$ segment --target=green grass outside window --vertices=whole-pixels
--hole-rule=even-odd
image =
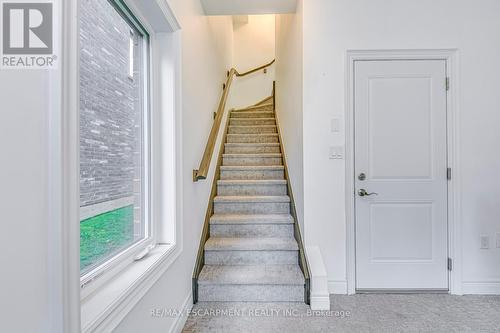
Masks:
[[[82,272],[87,270],[96,264],[118,252],[134,242],[134,228],[133,205],[130,205],[80,221],[80,268]]]

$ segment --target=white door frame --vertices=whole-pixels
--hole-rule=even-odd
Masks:
[[[460,180],[459,147],[459,101],[458,97],[459,87],[458,71],[459,67],[459,53],[457,49],[446,49],[428,50],[422,49],[420,50],[348,50],[346,54],[345,90],[346,124],[346,170],[345,175],[346,207],[346,220],[347,290],[348,294],[356,294],[355,235],[355,209],[354,154],[354,67],[356,61],[367,60],[445,60],[450,86],[447,96],[447,153],[448,167],[452,168],[452,178],[448,183],[448,250],[449,256],[453,261],[453,266],[449,274],[449,294],[462,295],[462,277],[461,224]]]

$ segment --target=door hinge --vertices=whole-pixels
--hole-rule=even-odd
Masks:
[[[452,271],[453,267],[453,262],[451,258],[448,258],[447,263],[447,267],[449,271]]]
[[[447,76],[445,82],[446,90],[447,91],[449,91],[450,87],[450,78],[448,77]]]
[[[449,166],[447,169],[447,180],[451,180],[452,178],[452,170]]]

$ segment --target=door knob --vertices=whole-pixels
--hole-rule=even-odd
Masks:
[[[368,193],[365,189],[361,189],[358,191],[358,195],[362,197],[366,196],[377,195],[378,195],[378,193],[372,192],[373,193]]]

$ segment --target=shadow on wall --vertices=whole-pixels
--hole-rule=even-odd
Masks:
[[[238,71],[243,72],[270,62],[275,58],[275,15],[246,15],[242,16],[233,16],[233,65]],[[275,79],[275,71],[274,66],[270,66],[264,75],[260,72],[235,80],[232,90],[230,104],[236,108],[240,108],[250,105],[271,95],[272,91],[272,84]]]

